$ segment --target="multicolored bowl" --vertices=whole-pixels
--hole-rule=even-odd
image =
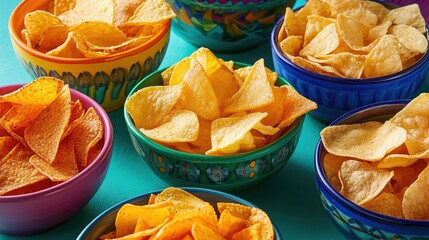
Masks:
[[[188,186],[203,187],[228,191],[240,190],[248,188],[265,181],[273,176],[285,166],[295,149],[298,142],[304,120],[305,115],[298,118],[289,129],[289,130],[278,139],[270,144],[254,151],[226,156],[212,156],[188,153],[175,150],[156,143],[141,133],[135,126],[128,112],[124,108],[124,115],[127,127],[133,144],[137,152],[146,163],[159,177],[175,186]],[[130,96],[140,89],[148,86],[163,85],[161,74],[162,70],[158,70],[147,77],[142,81],[131,91]],[[289,84],[287,81],[279,77],[277,82],[281,85]],[[239,63],[235,63],[237,67],[242,67],[247,65]]]
[[[113,206],[102,213],[87,225],[77,238],[77,240],[87,240],[98,239],[102,235],[113,230],[114,230],[115,224],[114,226],[116,216],[118,211],[121,206],[127,203],[134,204],[146,204],[148,201],[151,194],[157,194],[162,191],[160,190],[157,191],[149,192],[121,202]],[[214,206],[219,202],[225,202],[236,203],[252,207],[256,207],[255,205],[243,199],[230,194],[214,190],[199,188],[185,187],[181,188],[192,194],[203,200],[208,202]],[[279,231],[273,223],[275,238],[275,240],[281,240],[283,239]]]
[[[169,39],[170,31],[171,26],[169,22],[150,40],[144,44],[128,50],[103,57],[95,58],[67,58],[52,56],[42,53],[27,46],[21,39],[21,31],[24,25],[23,20],[26,13],[39,9],[46,10],[50,0],[44,0],[42,1],[22,1],[11,14],[9,22],[9,32],[13,47],[18,58],[28,72],[35,78],[42,76],[52,76],[63,80],[70,85],[70,87],[84,93],[94,99],[107,111],[111,111],[122,107],[128,94],[137,83],[146,76],[158,68],[165,55]]]
[[[293,0],[191,0],[166,0],[171,5],[177,16],[172,22],[174,31],[181,37],[194,45],[206,47],[213,51],[230,52],[246,50],[258,46],[267,40],[275,23],[285,12],[287,6],[291,7],[295,1]]]
[[[328,180],[323,168],[323,159],[326,152],[320,139],[316,148],[315,157],[316,181],[322,204],[333,223],[347,239],[429,239],[429,221],[400,219],[376,213],[365,209],[355,204],[347,199],[337,191],[335,189]],[[407,100],[393,100],[373,104],[355,109],[336,119],[331,125],[349,124],[374,120],[382,121],[388,119],[403,108],[409,101]]]
[[[113,129],[109,117],[103,108],[93,100],[87,96],[75,90],[71,89],[71,95],[73,100],[79,99],[85,109],[93,107],[99,115],[104,127],[104,135],[100,143],[102,147],[101,151],[94,161],[74,177],[66,181],[46,189],[26,194],[4,196],[0,196],[0,232],[3,234],[24,236],[37,234],[48,230],[60,224],[70,218],[89,202],[100,186],[105,176],[112,156],[113,134]],[[0,87],[0,94],[9,93],[23,86],[21,84],[17,84]]]
[[[429,53],[427,52],[412,66],[402,71],[389,75],[381,77],[360,79],[344,78],[329,76],[313,72],[296,65],[283,54],[278,43],[278,33],[283,23],[283,17],[276,24],[271,35],[271,45],[274,68],[277,73],[288,80],[297,90],[302,95],[312,100],[318,104],[318,109],[311,112],[310,115],[325,123],[329,123],[343,114],[358,107],[377,102],[415,97],[420,91],[421,86],[427,78],[429,67]]]

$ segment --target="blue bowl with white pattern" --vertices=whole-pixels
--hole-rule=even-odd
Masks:
[[[352,202],[338,192],[329,181],[325,173],[323,159],[326,153],[327,153],[321,140],[319,140],[315,152],[316,182],[322,205],[333,223],[346,239],[397,239],[406,240],[429,239],[429,220],[410,220],[383,215],[363,208]],[[330,125],[350,124],[364,122],[371,120],[384,121],[388,119],[405,107],[409,100],[392,100],[372,104],[358,108],[345,114],[334,121]]]
[[[292,125],[286,128],[282,136],[275,141],[263,147],[253,151],[225,156],[211,156],[184,152],[172,149],[155,142],[147,137],[136,128],[132,119],[124,107],[124,115],[127,127],[133,144],[137,152],[150,168],[153,171],[162,179],[175,186],[203,187],[225,191],[233,191],[246,189],[261,183],[269,179],[282,169],[288,161],[296,148],[301,132],[305,116],[304,115],[296,119]],[[145,78],[130,91],[129,97],[141,88],[163,84],[161,73],[166,69],[162,69],[153,73]],[[285,79],[279,77],[277,81],[277,85],[290,85]],[[249,65],[235,62],[235,67],[244,67]]]

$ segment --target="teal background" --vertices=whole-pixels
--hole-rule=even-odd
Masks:
[[[267,212],[280,231],[284,239],[341,239],[342,237],[331,222],[322,207],[316,187],[313,160],[313,156],[320,132],[324,125],[307,116],[304,123],[303,130],[296,150],[287,164],[278,174],[266,182],[254,188],[239,192],[231,193],[251,202]],[[157,177],[139,157],[133,147],[125,125],[122,108],[109,113],[114,129],[114,147],[112,160],[105,179],[99,190],[90,202],[73,217],[59,226],[45,233],[29,237],[13,237],[0,234],[0,239],[4,240],[21,239],[75,239],[84,227],[99,214],[113,205],[126,199],[151,191],[162,189],[170,185]],[[18,61],[13,51],[8,32],[8,23],[9,17],[14,8],[20,2],[17,0],[2,1],[0,9],[0,59],[0,86],[15,83],[26,83],[33,80]],[[229,54],[215,54],[220,58],[252,64],[260,58],[264,58],[267,67],[273,69],[269,39],[263,45],[247,51]],[[198,48],[188,43],[177,36],[173,29],[166,55],[160,68],[166,67],[189,55]],[[305,1],[300,0],[296,2],[295,7],[301,6]]]

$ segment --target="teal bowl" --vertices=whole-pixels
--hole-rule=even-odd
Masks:
[[[267,180],[273,176],[283,168],[290,158],[294,151],[298,142],[305,116],[299,117],[280,138],[268,145],[250,152],[225,156],[210,156],[198,154],[193,154],[179,151],[166,147],[155,142],[144,135],[136,128],[132,119],[124,108],[124,113],[126,124],[128,130],[133,144],[138,154],[155,173],[162,179],[174,186],[187,186],[202,187],[227,191],[233,191],[246,189],[261,183]],[[138,90],[145,87],[163,84],[161,73],[164,70],[158,70],[145,78],[130,92],[128,98]],[[278,77],[276,85],[291,85],[283,78]],[[235,63],[235,67],[243,67],[248,65],[240,63]]]
[[[147,203],[151,194],[159,194],[162,190],[157,191],[149,192],[121,202],[117,204],[106,210],[98,216],[91,222],[84,229],[77,238],[77,240],[88,240],[99,239],[99,236],[114,230],[115,225],[114,225],[116,216],[118,211],[121,206],[127,203],[131,204],[142,205]],[[219,202],[225,202],[236,203],[251,207],[258,207],[254,205],[254,204],[236,196],[226,193],[214,190],[199,188],[189,188],[184,187],[182,189],[209,203],[214,207]],[[275,236],[274,240],[281,240],[283,239],[279,231],[273,223],[274,235]]]

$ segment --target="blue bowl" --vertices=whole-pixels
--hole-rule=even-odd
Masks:
[[[296,65],[283,55],[278,43],[277,38],[278,32],[283,22],[283,18],[278,21],[273,30],[271,36],[271,45],[274,68],[277,73],[288,80],[300,94],[312,100],[318,104],[318,109],[311,111],[310,115],[325,123],[329,123],[343,114],[358,107],[382,101],[412,98],[419,94],[419,90],[426,78],[429,67],[429,53],[425,53],[414,65],[404,70],[397,73],[385,76],[373,78],[358,79],[334,77],[316,73],[305,69]]]
[[[429,239],[429,220],[425,221],[421,220],[409,220],[396,218],[376,213],[365,209],[348,200],[337,191],[335,189],[328,180],[323,168],[323,158],[326,153],[322,141],[319,139],[315,152],[316,181],[322,204],[327,213],[334,224],[347,239],[425,239]],[[390,118],[407,104],[410,100],[391,100],[372,104],[358,108],[345,114],[334,121],[330,125],[348,124],[376,120],[383,121]]]
[[[136,204],[142,205],[147,203],[151,194],[157,194],[163,190],[157,190],[159,191],[150,192],[121,202],[117,204],[106,210],[89,223],[76,239],[79,240],[88,240],[99,239],[99,236],[114,230],[115,226],[115,219],[118,211],[121,206],[127,203]],[[186,187],[181,189],[183,189],[198,197],[203,200],[208,202],[213,205],[216,210],[216,204],[219,202],[226,202],[237,203],[248,206],[252,207],[256,207],[255,205],[243,199],[230,194],[218,191],[201,188]],[[279,231],[273,223],[275,240],[281,240],[283,239]]]
[[[268,39],[276,21],[284,15],[286,7],[291,7],[295,1],[293,0],[189,0],[167,0],[177,15],[172,21],[172,26],[176,34],[192,44],[209,48],[213,51],[228,52],[241,51],[255,47],[263,43]]]

